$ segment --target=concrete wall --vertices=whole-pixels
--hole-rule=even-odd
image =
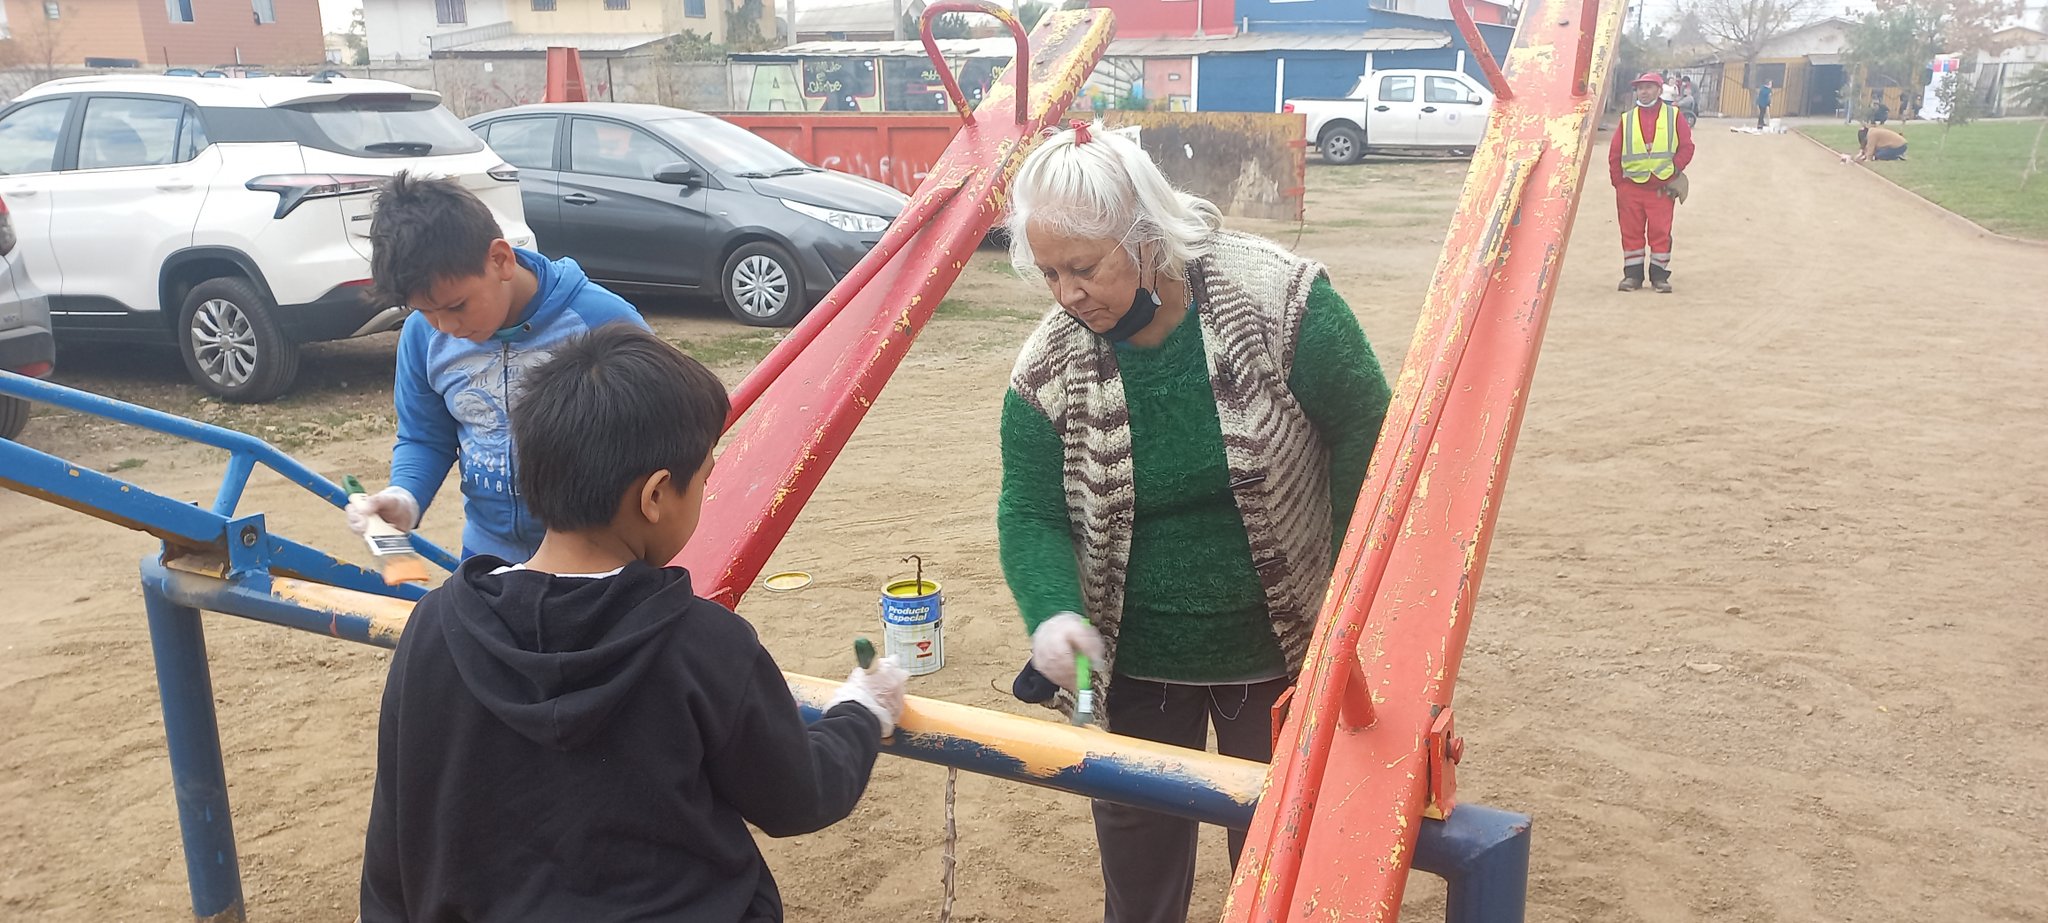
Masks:
[[[728,108],[730,96],[726,69],[722,64],[673,63],[655,57],[603,58],[583,58],[586,95],[594,101],[658,104],[679,108],[718,111]],[[494,59],[440,59],[432,62],[426,74],[413,73],[404,82],[442,92],[445,105],[459,116],[466,117],[511,106],[541,102],[545,93],[546,71],[543,57]],[[392,80],[383,74],[364,74]]]

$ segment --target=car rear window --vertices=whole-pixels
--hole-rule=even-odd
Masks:
[[[484,149],[483,141],[440,104],[397,94],[351,96],[338,100],[267,109],[203,108],[208,137],[215,142],[266,142],[293,141],[316,149],[363,157],[409,157],[471,153]]]
[[[316,135],[328,143],[310,142],[323,149],[349,154],[398,157],[469,153],[483,149],[483,142],[458,119],[436,102],[423,101],[400,95],[383,96],[354,96],[335,101],[290,106],[285,109],[310,121]]]

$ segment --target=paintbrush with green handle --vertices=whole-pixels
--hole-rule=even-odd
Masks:
[[[1077,726],[1093,725],[1095,718],[1094,695],[1092,688],[1092,667],[1089,656],[1084,653],[1077,653],[1075,657],[1076,661],[1076,702],[1071,722]]]

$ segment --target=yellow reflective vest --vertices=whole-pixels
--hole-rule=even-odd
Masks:
[[[1632,182],[1643,184],[1654,178],[1660,181],[1669,180],[1676,172],[1675,157],[1678,146],[1676,120],[1680,117],[1675,107],[1665,103],[1658,103],[1660,109],[1654,136],[1646,138],[1643,133],[1640,114],[1632,109],[1624,118],[1624,144],[1621,164],[1623,175]]]

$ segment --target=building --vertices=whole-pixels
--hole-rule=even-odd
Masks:
[[[1206,111],[1277,112],[1284,98],[1344,95],[1370,70],[1396,68],[1459,69],[1481,78],[1483,72],[1450,19],[1448,0],[1153,0],[1092,0],[1092,5],[1112,10],[1117,16],[1117,44],[1109,54],[1143,59],[1143,98],[1158,99],[1160,81],[1185,83],[1190,87],[1166,98],[1184,98],[1186,107]],[[1504,56],[1513,39],[1514,7],[1489,0],[1466,0],[1491,55]],[[1405,3],[1416,12],[1395,9]]]
[[[925,4],[920,0],[866,0],[828,5],[815,1],[798,5],[794,12],[796,22],[792,31],[796,42],[833,41],[884,42],[911,37],[899,34],[905,17],[921,15]]]
[[[1834,16],[1789,31],[1768,42],[1753,63],[1723,54],[1713,57],[1703,67],[1708,87],[1701,97],[1702,106],[1730,117],[1754,119],[1757,114],[1755,92],[1767,82],[1774,88],[1771,109],[1772,116],[1834,115],[1842,110],[1841,92],[1849,78],[1841,58],[1855,21]],[[1892,110],[1897,111],[1897,90],[1893,87],[1885,99]]]
[[[725,43],[734,17],[751,17],[754,35],[773,35],[774,0],[365,0],[364,19],[372,61],[416,60],[446,54],[528,53],[552,44],[577,47],[594,54],[613,54],[658,46],[689,32],[714,42]]]
[[[12,43],[15,54],[28,62],[52,66],[134,67],[214,67],[238,65],[281,68],[319,65],[326,57],[318,0],[0,0],[0,30]]]
[[[1976,88],[1985,111],[1992,116],[2005,116],[2015,105],[2015,84],[2038,68],[2048,66],[2048,32],[2025,26],[2012,26],[1993,34],[1994,46],[2001,49],[1998,53],[1979,55],[1976,76]]]

